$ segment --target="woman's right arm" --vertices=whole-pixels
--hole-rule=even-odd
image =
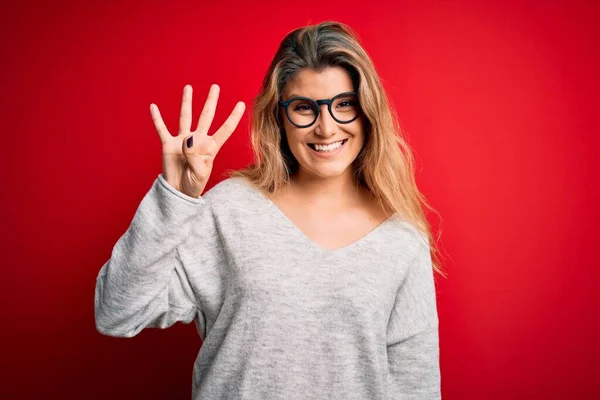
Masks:
[[[201,243],[194,232],[200,232],[207,236],[217,234],[209,203],[205,198],[192,198],[174,189],[160,174],[141,202],[127,231],[122,235],[113,248],[111,257],[103,266],[97,276],[94,301],[96,328],[101,334],[119,337],[132,337],[147,327],[166,328],[179,321],[189,323],[195,318],[199,305],[199,298],[191,282],[207,267],[199,258],[192,264],[183,261],[179,250],[190,243]],[[204,254],[219,254],[213,247],[219,240],[202,243]]]
[[[150,111],[157,132],[162,144],[163,173],[159,176],[140,204],[128,229],[114,246],[111,257],[102,267],[97,277],[95,293],[95,314],[97,331],[106,335],[130,338],[146,327],[166,328],[178,321],[191,322],[198,311],[201,300],[192,283],[200,284],[202,273],[214,263],[218,263],[217,256],[220,252],[217,231],[209,202],[202,194],[209,178],[215,156],[236,128],[243,114],[246,105],[239,101],[225,123],[210,137],[207,132],[213,120],[220,88],[212,84],[195,132],[191,132],[192,96],[192,86],[186,85],[183,91],[179,130],[176,136],[171,135],[164,123],[157,106],[151,103]],[[191,275],[199,275],[195,281]],[[190,257],[193,252],[199,256]]]

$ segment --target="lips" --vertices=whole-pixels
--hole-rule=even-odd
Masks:
[[[316,150],[315,143],[308,143],[306,144],[314,150]],[[342,142],[341,144],[342,146],[346,143],[348,139],[347,138],[340,141]],[[338,141],[334,142],[332,143],[335,143],[340,142]]]

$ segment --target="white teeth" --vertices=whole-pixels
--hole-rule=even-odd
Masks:
[[[323,151],[327,152],[328,151],[332,151],[338,148],[342,145],[343,140],[340,140],[340,141],[333,143],[329,145],[322,145],[316,144],[314,145],[317,151]]]

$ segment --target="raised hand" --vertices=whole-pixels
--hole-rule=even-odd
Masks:
[[[215,157],[223,145],[235,130],[245,110],[245,104],[241,101],[237,103],[232,112],[221,127],[211,136],[207,134],[214,117],[220,89],[218,85],[212,84],[195,132],[191,132],[192,104],[192,86],[187,84],[184,88],[181,109],[179,130],[177,136],[172,136],[165,125],[158,108],[154,103],[150,105],[151,115],[162,145],[163,174],[168,183],[178,190],[187,195],[196,198],[200,197],[209,179]]]

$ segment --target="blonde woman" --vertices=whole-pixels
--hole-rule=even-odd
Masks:
[[[440,399],[439,346],[434,271],[442,272],[435,261],[431,233],[422,208],[427,205],[415,184],[412,155],[402,136],[374,66],[352,29],[341,23],[327,22],[294,30],[284,38],[272,62],[254,104],[251,137],[256,162],[241,171],[231,171],[229,176],[204,193],[215,157],[235,129],[244,111],[244,103],[238,103],[224,125],[209,136],[220,87],[212,85],[195,131],[191,131],[192,87],[184,87],[178,134],[172,137],[154,104],[149,107],[163,148],[163,169],[140,204],[130,226],[115,245],[111,257],[98,273],[95,295],[96,330],[105,335],[131,338],[145,328],[168,328],[176,322],[195,322],[203,344],[194,365],[193,399]]]

